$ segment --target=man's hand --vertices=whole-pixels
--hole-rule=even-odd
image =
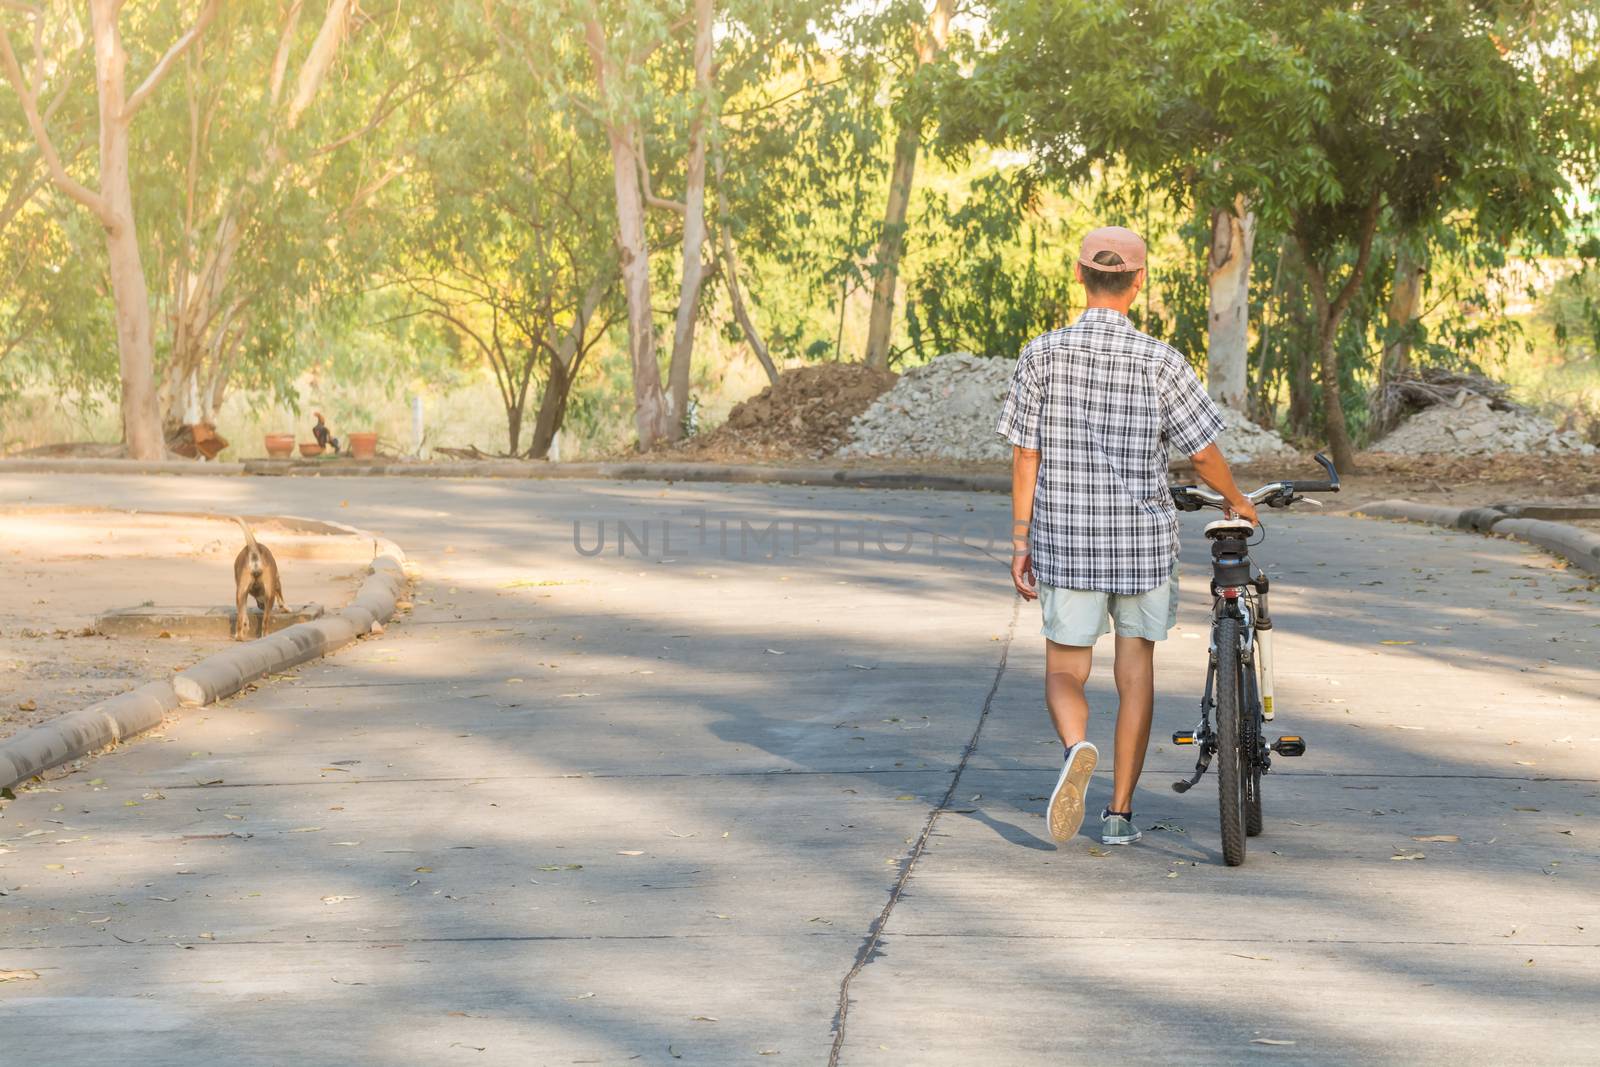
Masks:
[[[1191,456],[1196,472],[1202,481],[1224,497],[1228,504],[1229,511],[1259,526],[1259,519],[1255,507],[1238,488],[1219,447],[1213,443]]]
[[[1033,572],[1031,554],[1027,547],[1013,549],[1011,573],[1016,590],[1026,600],[1033,600],[1037,598],[1037,580]]]

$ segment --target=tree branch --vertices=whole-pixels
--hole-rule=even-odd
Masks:
[[[48,133],[37,105],[36,88],[26,83],[12,47],[8,32],[0,27],[0,60],[22,106],[31,132],[45,162],[52,181],[63,193],[87,208],[106,226],[116,225],[116,218],[104,197],[75,180],[67,172]],[[36,29],[35,38],[37,43],[39,35]]]
[[[1336,322],[1342,317],[1355,296],[1364,279],[1373,243],[1382,202],[1382,191],[1375,188],[1363,213],[1358,239],[1357,259],[1348,278],[1329,309],[1330,319]]]
[[[633,153],[641,178],[643,198],[648,206],[671,211],[687,218],[688,209],[686,203],[657,197],[653,193],[649,167],[645,149],[644,135],[642,131],[637,131],[633,149]]]
[[[127,99],[120,117],[124,124],[131,119],[170,73],[179,58],[198,40],[215,17],[220,7],[220,0],[206,0],[195,22],[188,31],[171,46],[139,86]]]
[[[275,109],[281,97],[282,88],[294,35],[303,6],[303,0],[294,1],[285,19],[269,76],[268,93],[268,104]]]
[[[293,130],[304,111],[309,107],[332,64],[347,29],[353,0],[330,0],[327,13],[297,78],[295,92],[290,103],[287,124]]]

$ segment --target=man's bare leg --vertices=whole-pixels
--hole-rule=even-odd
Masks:
[[[1152,723],[1154,691],[1153,662],[1154,642],[1147,639],[1119,636],[1115,638],[1114,676],[1119,698],[1119,707],[1115,731],[1114,776],[1111,811],[1131,812],[1132,797],[1144,763]]]
[[[1092,646],[1073,646],[1046,641],[1046,702],[1056,730],[1063,744],[1068,747],[1086,739],[1089,710],[1084,690],[1092,665]]]

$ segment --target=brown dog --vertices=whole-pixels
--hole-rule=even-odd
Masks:
[[[248,641],[250,628],[246,605],[248,599],[253,597],[262,611],[262,636],[270,633],[270,622],[274,604],[287,610],[282,594],[279,572],[274,556],[268,548],[257,543],[250,528],[241,517],[235,517],[236,521],[244,532],[246,544],[237,555],[234,564],[236,591],[236,623],[235,640]]]

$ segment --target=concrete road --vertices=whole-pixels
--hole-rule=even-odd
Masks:
[[[1049,842],[1040,813],[1060,756],[1043,711],[1036,608],[1018,605],[983,533],[1004,528],[1005,500],[981,495],[609,483],[0,477],[3,499],[291,513],[348,521],[394,536],[423,567],[412,614],[388,633],[104,756],[8,805],[0,823],[0,979],[3,1063],[992,1064],[1600,1062],[1600,981],[1600,615],[1595,592],[1530,548],[1462,533],[1318,515],[1274,516],[1258,557],[1277,581],[1280,728],[1307,736],[1308,756],[1280,763],[1266,783],[1267,829],[1239,870],[1220,865],[1214,778],[1182,797],[1167,788],[1193,760],[1161,739],[1193,724],[1203,670],[1204,546],[1190,524],[1181,628],[1160,648],[1156,740],[1138,802],[1146,840],[1127,849]],[[1109,662],[1093,679],[1093,737],[1110,754]],[[1104,803],[1110,779],[1097,775],[1090,801]]]

